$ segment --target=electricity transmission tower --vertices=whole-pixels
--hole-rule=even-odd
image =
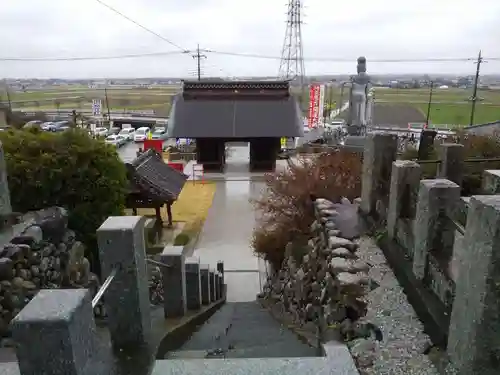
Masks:
[[[304,85],[305,67],[303,55],[302,34],[302,7],[303,5],[301,0],[288,0],[288,6],[285,37],[282,49],[279,71],[279,79],[296,80],[302,89]]]

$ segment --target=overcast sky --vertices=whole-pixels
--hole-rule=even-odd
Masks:
[[[307,74],[354,74],[358,55],[366,55],[369,73],[460,73],[473,74],[475,66],[472,62],[440,62],[370,63],[370,60],[444,58],[474,58],[481,48],[485,57],[500,57],[499,0],[304,0],[302,35]],[[275,56],[276,60],[229,56],[206,53],[207,58],[203,63],[203,73],[207,75],[232,76],[276,75],[279,68],[279,61],[285,33],[286,0],[102,0],[107,4],[185,49],[194,51],[198,42],[201,48],[216,51]],[[56,58],[116,55],[179,51],[176,47],[142,29],[93,0],[1,0],[0,13],[0,58]],[[0,77],[53,77],[68,78],[149,77],[156,76],[187,77],[195,73],[197,63],[189,54],[128,59],[81,61],[22,62],[0,61]],[[481,70],[485,73],[500,73],[500,61],[489,61]],[[350,59],[349,63],[306,61],[312,59]]]

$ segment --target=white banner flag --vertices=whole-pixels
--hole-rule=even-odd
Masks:
[[[92,112],[94,116],[98,116],[101,115],[101,100],[97,99],[93,99],[92,102]]]
[[[319,97],[318,112],[319,110],[318,119],[318,123],[320,126],[324,126],[324,114],[325,98],[326,86],[324,85],[320,85],[319,92],[320,92]]]

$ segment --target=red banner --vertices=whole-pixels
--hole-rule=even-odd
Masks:
[[[162,152],[163,141],[161,140],[157,140],[147,139],[144,141],[143,148],[144,146],[144,151],[146,151],[152,148],[153,149],[157,151],[157,152],[161,154]]]
[[[321,89],[320,85],[310,85],[310,94],[309,92],[310,97],[309,106],[308,123],[308,127],[311,128],[317,127],[319,119],[320,113],[319,114],[320,94]]]
[[[315,110],[314,123],[314,127],[318,127],[320,116],[321,118],[320,111],[321,91],[321,86],[319,85],[315,85],[315,101],[314,106]]]
[[[312,128],[314,123],[314,112],[315,112],[314,108],[316,89],[315,91],[314,85],[310,85],[309,98],[309,103],[308,122],[308,128]]]

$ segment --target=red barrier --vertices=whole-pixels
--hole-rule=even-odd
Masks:
[[[174,169],[175,169],[180,172],[183,173],[184,169],[184,164],[179,162],[169,162],[168,165]]]
[[[163,145],[163,140],[158,140],[146,139],[143,146],[145,151],[152,149],[156,150],[157,152],[161,154],[163,151],[162,149]]]

